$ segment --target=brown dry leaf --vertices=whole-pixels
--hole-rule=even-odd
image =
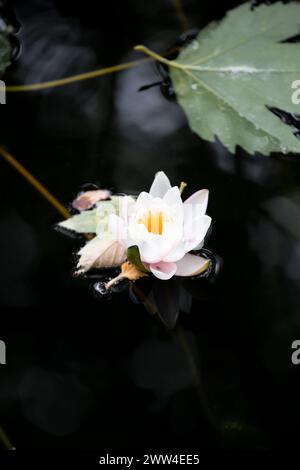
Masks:
[[[130,280],[134,281],[142,277],[144,277],[148,275],[148,274],[139,270],[138,268],[128,261],[124,263],[123,263],[121,267],[121,272],[123,276]]]
[[[99,201],[109,199],[111,194],[109,190],[101,189],[99,190],[94,190],[88,191],[78,196],[72,203],[73,208],[74,208],[80,211],[86,210],[90,208]]]
[[[106,289],[108,290],[113,286],[117,284],[124,279],[127,279],[131,281],[134,281],[146,276],[148,276],[148,274],[141,271],[131,263],[127,261],[123,263],[121,267],[121,271],[119,275],[112,279],[107,283],[106,284]]]
[[[80,257],[77,266],[78,269],[77,274],[80,274],[85,272],[92,268],[107,268],[120,266],[126,259],[126,250],[121,243],[117,240],[106,239],[102,239],[98,237],[95,237],[84,246],[78,253]]]

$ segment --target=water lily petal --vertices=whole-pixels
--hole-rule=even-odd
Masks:
[[[164,172],[160,171],[156,175],[149,192],[151,196],[156,197],[158,197],[162,198],[165,194],[171,187],[170,181]]]
[[[183,258],[187,251],[186,248],[186,243],[185,245],[184,241],[179,241],[177,245],[168,251],[167,254],[163,255],[162,260],[166,262],[175,262]]]
[[[161,249],[159,241],[155,240],[150,240],[150,239],[145,241],[141,240],[136,240],[135,244],[138,246],[142,262],[148,263],[153,264],[151,263],[156,263],[161,261]]]
[[[153,200],[153,196],[150,194],[144,191],[140,193],[136,201],[136,208],[137,212],[139,210],[148,208],[151,204]]]
[[[179,208],[184,205],[183,204],[181,197],[180,191],[178,187],[177,186],[173,186],[175,187],[170,188],[165,194],[163,198],[163,202],[169,206],[173,207],[177,207],[178,206]]]
[[[120,200],[119,209],[119,213],[120,217],[122,217],[127,224],[128,222],[130,217],[135,209],[136,203],[135,199],[131,196],[125,196]]]
[[[158,278],[162,280],[167,280],[174,276],[175,272],[176,274],[177,267],[175,263],[168,263],[161,261],[162,262],[150,264],[150,271]]]
[[[121,241],[126,240],[127,236],[126,224],[123,218],[120,217],[115,214],[110,214],[108,220],[108,233],[103,235],[105,235],[110,236],[115,239]]]
[[[176,276],[180,276],[185,277],[194,276],[202,273],[208,268],[209,264],[209,260],[206,259],[199,256],[194,255],[187,253],[184,258],[177,262],[177,267]]]
[[[205,242],[204,238],[200,243],[193,248],[193,250],[201,250],[199,249],[203,248],[204,244],[204,240]]]
[[[196,192],[192,195],[186,200],[185,199],[184,205],[187,206],[189,205],[194,206],[194,210],[196,210],[198,215],[202,214],[203,216],[206,212],[208,203],[209,192],[207,189],[203,189]]]
[[[203,240],[211,224],[212,218],[206,215],[203,215],[193,220],[192,225],[192,230],[189,236],[185,233],[186,247],[186,252],[188,252],[196,248]]]

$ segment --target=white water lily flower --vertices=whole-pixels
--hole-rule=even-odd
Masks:
[[[149,192],[141,192],[136,200],[130,197],[122,197],[122,206],[118,215],[112,213],[109,217],[109,227],[111,235],[114,240],[118,239],[126,248],[133,246],[138,246],[142,263],[159,279],[166,280],[175,275],[180,276],[189,276],[197,274],[206,269],[208,264],[208,260],[188,253],[201,247],[211,222],[211,218],[205,214],[208,201],[208,190],[204,189],[195,193],[183,203],[178,186],[171,187],[170,181],[163,172],[158,172]]]

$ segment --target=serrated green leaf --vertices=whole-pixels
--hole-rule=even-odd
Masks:
[[[2,33],[0,35],[0,72],[3,72],[10,64],[11,45],[10,44],[6,34]]]
[[[83,211],[82,213],[74,215],[74,216],[59,223],[58,226],[78,233],[96,233],[96,230],[99,220],[97,216],[97,209],[87,211]]]
[[[300,43],[282,42],[299,33],[300,27],[300,5],[296,3],[285,4],[279,3],[270,6],[262,5],[252,11],[249,3],[245,3],[228,13],[220,23],[213,23],[200,32],[196,40],[183,50],[176,61],[169,62],[172,81],[180,104],[184,109],[192,129],[201,137],[212,142],[216,137],[233,153],[238,144],[251,154],[258,152],[267,155],[273,152],[300,152],[300,140],[294,135],[295,127],[286,124],[267,107],[273,107],[295,114],[300,114],[300,105],[293,104],[291,97],[293,92],[292,85],[293,81],[300,80]]]

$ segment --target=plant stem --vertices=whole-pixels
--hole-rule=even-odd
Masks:
[[[110,282],[105,283],[105,288],[108,290],[113,286],[121,281],[121,280],[126,278],[123,273],[120,273],[119,275],[109,281]]]
[[[104,68],[97,70],[68,77],[60,79],[39,83],[24,85],[9,85],[5,87],[0,87],[0,91],[6,89],[7,92],[20,92],[40,90],[50,88],[62,86],[85,80],[102,76],[130,69],[150,61],[150,59],[143,59],[130,62],[109,67]]]
[[[156,305],[152,303],[139,287],[135,285],[133,289],[136,295],[149,311],[156,316],[165,329],[179,346],[185,357],[192,376],[195,388],[196,389],[200,407],[202,412],[210,426],[215,432],[218,432],[218,426],[212,413],[203,387],[203,383],[201,373],[197,365],[193,354],[190,348],[183,330],[178,324],[176,330],[170,330],[160,318]]]
[[[68,218],[72,216],[69,212],[47,189],[22,165],[7,151],[2,147],[0,147],[0,155],[12,166],[49,202],[56,209],[62,214],[64,218]]]
[[[0,86],[0,91],[15,92],[25,92],[41,90],[50,88],[63,86],[82,81],[103,76],[118,72],[125,71],[130,69],[152,61],[154,59],[150,57],[141,60],[137,60],[96,70],[89,72],[83,73],[60,79],[25,85],[14,85]],[[163,55],[167,55],[173,52],[180,50],[180,48],[176,47],[165,52]]]
[[[176,341],[184,354],[190,369],[198,396],[201,409],[207,421],[210,425],[213,430],[218,431],[218,427],[214,417],[212,413],[203,387],[203,382],[200,370],[196,363],[194,356],[190,348],[183,330],[178,324],[176,331],[172,332],[173,336]]]
[[[172,0],[173,5],[179,22],[181,26],[182,31],[185,32],[189,27],[189,23],[187,18],[184,12],[183,6],[182,4],[182,0]]]
[[[182,194],[187,185],[187,183],[183,181],[180,183],[180,187],[179,188],[180,194]]]
[[[0,441],[2,442],[3,446],[6,450],[15,450],[15,448],[9,439],[7,435],[3,429],[4,428],[0,427]]]

